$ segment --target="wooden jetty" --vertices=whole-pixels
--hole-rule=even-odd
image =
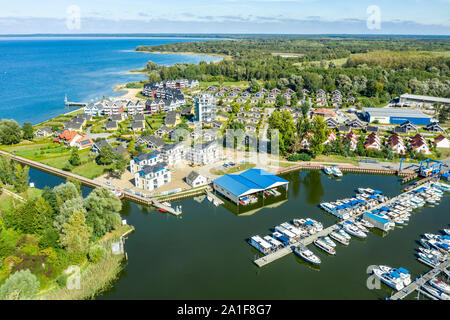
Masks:
[[[414,174],[414,171],[404,170],[398,173],[398,170],[391,169],[373,168],[365,168],[357,167],[353,165],[338,165],[338,168],[343,172],[352,173],[375,174],[393,175],[397,175],[401,177],[408,177]],[[329,165],[306,162],[308,163],[300,163],[293,165],[289,167],[282,168],[276,171],[276,174],[280,174],[289,172],[297,170],[322,170]]]
[[[170,206],[165,205],[156,200],[151,200],[151,204],[159,209],[165,210],[165,211],[177,216],[182,214],[181,210],[179,211],[175,211],[175,209]]]
[[[88,105],[88,103],[80,102],[74,102],[68,101],[67,96],[65,96],[65,100],[64,100],[66,107],[84,107]]]
[[[420,289],[422,285],[432,279],[445,270],[450,266],[450,261],[446,260],[448,261],[443,262],[427,273],[413,282],[402,290],[397,292],[388,299],[393,300],[401,300],[413,292],[418,291],[423,294],[424,291]],[[425,294],[426,296],[430,296],[429,294]]]

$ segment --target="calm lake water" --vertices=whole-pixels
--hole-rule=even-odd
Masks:
[[[416,242],[422,233],[431,232],[435,233],[449,224],[450,197],[444,197],[440,205],[435,207],[424,207],[413,215],[408,226],[397,228],[385,235],[370,233],[366,240],[352,239],[349,247],[337,246],[337,256],[327,256],[312,245],[309,247],[321,257],[322,263],[319,269],[313,268],[292,254],[260,269],[251,262],[257,253],[245,240],[251,236],[258,234],[263,236],[270,233],[273,226],[299,217],[311,217],[320,221],[327,227],[337,221],[334,217],[323,212],[318,206],[320,202],[353,196],[355,187],[368,187],[383,190],[385,194],[391,197],[401,193],[400,179],[392,176],[346,174],[341,180],[332,179],[317,171],[288,173],[284,177],[290,181],[288,200],[273,208],[265,208],[251,215],[237,215],[221,206],[216,207],[206,200],[200,203],[191,198],[173,203],[183,206],[183,216],[178,218],[126,201],[121,216],[137,229],[125,242],[129,260],[120,278],[109,291],[101,295],[97,299],[383,299],[393,291],[383,285],[382,290],[369,290],[366,286],[366,270],[369,265],[380,264],[406,267],[414,278],[430,269],[416,260],[414,255],[418,246]]]
[[[67,93],[69,101],[81,101],[86,102],[97,101],[103,97],[116,96],[121,93],[113,91],[113,85],[146,79],[143,74],[123,74],[129,70],[142,69],[149,60],[161,65],[172,65],[176,63],[198,63],[202,61],[213,61],[221,58],[201,55],[157,54],[134,52],[135,48],[140,45],[158,45],[177,42],[198,41],[203,39],[162,38],[11,38],[0,38],[0,118],[14,119],[20,122],[28,121],[36,124],[58,115],[70,111],[64,107],[64,98]]]

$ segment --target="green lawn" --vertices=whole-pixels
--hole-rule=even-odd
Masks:
[[[16,199],[10,195],[5,192],[3,192],[0,196],[0,211],[13,209],[13,208],[23,202],[19,201],[21,200]],[[33,188],[28,188],[26,192],[20,193],[15,192],[13,187],[7,186],[9,187],[5,187],[10,191],[13,192],[22,197],[25,199],[35,199],[42,194],[42,190],[41,189]]]
[[[340,163],[349,163],[358,166],[359,164],[356,158],[349,158],[342,156],[336,155],[324,156],[326,155],[321,155],[310,161],[317,162],[326,162],[335,163],[333,162]]]
[[[75,174],[83,176],[90,179],[93,179],[103,174],[109,169],[112,167],[111,165],[107,166],[103,166],[99,165],[93,161],[92,161],[74,168],[71,172]]]

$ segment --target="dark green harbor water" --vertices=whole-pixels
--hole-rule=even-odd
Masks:
[[[316,171],[302,171],[284,175],[290,182],[287,201],[281,202],[278,207],[265,208],[250,215],[238,215],[221,206],[217,207],[205,200],[201,203],[189,198],[172,204],[184,206],[182,218],[166,214],[126,201],[121,215],[137,230],[125,241],[129,260],[120,278],[111,290],[102,294],[98,299],[383,299],[392,293],[391,289],[383,285],[380,290],[369,290],[366,286],[367,275],[366,270],[369,265],[382,264],[398,267],[403,266],[411,272],[413,279],[430,269],[416,260],[415,255],[420,235],[427,232],[435,233],[449,225],[450,196],[443,197],[440,206],[424,207],[413,214],[408,225],[401,228],[397,227],[386,235],[371,233],[366,240],[352,239],[349,247],[337,246],[337,256],[328,256],[311,244],[310,248],[323,260],[320,268],[313,268],[292,254],[260,269],[251,262],[257,253],[245,240],[251,236],[258,234],[262,236],[269,234],[274,226],[294,218],[309,217],[321,221],[326,227],[338,221],[332,216],[327,214],[318,207],[319,203],[353,196],[357,187],[369,187],[382,190],[389,198],[402,192],[399,178],[388,176],[346,174],[341,180],[336,180]]]

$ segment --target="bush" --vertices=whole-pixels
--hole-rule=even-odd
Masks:
[[[73,167],[70,163],[66,163],[66,164],[62,169],[62,170],[66,171],[70,171],[74,168]]]
[[[91,247],[88,254],[88,258],[90,262],[94,263],[94,264],[99,262],[104,256],[106,253],[106,251],[104,247],[100,246],[94,246],[92,247]]]
[[[0,299],[7,300],[19,300],[32,299],[37,292],[40,284],[35,275],[33,275],[28,269],[18,271],[8,277],[4,284],[0,288]]]
[[[302,153],[298,154],[291,155],[286,159],[289,161],[295,162],[298,161],[311,161],[311,159],[312,159],[310,155],[306,153]]]

